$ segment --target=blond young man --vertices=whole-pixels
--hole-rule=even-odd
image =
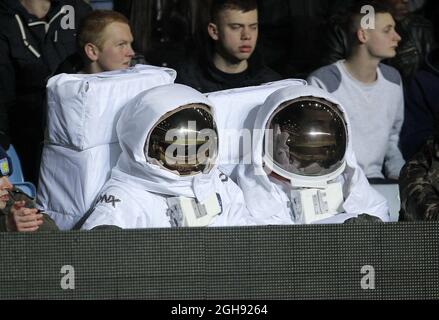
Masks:
[[[123,15],[115,11],[107,10],[97,10],[90,13],[83,21],[78,31],[77,44],[78,52],[74,55],[68,58],[62,66],[58,69],[57,73],[85,73],[89,74],[110,71],[125,69],[129,67],[135,54],[132,47],[133,39],[128,19]]]

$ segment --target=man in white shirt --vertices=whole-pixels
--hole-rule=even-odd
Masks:
[[[370,26],[370,16],[361,13],[363,6],[360,4],[351,11],[349,22],[349,51],[346,59],[324,67],[311,74],[308,79],[309,83],[324,89],[334,95],[345,107],[352,126],[352,132],[353,148],[359,163],[368,178],[381,178],[398,179],[400,170],[404,164],[403,158],[398,146],[401,127],[403,122],[404,102],[401,77],[398,70],[380,63],[383,59],[395,57],[396,49],[401,38],[395,30],[395,22],[388,8],[379,2],[367,3],[374,8],[374,12],[368,11],[375,17],[375,23]]]

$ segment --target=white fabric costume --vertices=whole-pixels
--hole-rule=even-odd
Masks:
[[[41,164],[37,198],[38,208],[47,212],[56,223],[61,230],[71,230],[94,203],[101,189],[110,176],[111,170],[115,165],[121,152],[117,138],[116,129],[116,124],[122,110],[128,102],[135,98],[139,93],[156,86],[173,83],[177,74],[173,69],[142,65],[127,69],[93,74],[61,74],[51,78],[47,86],[47,98],[48,102],[46,135]]]
[[[235,167],[241,162],[243,155],[247,152],[241,149],[246,147],[246,139],[251,140],[251,135],[246,128],[248,127],[247,123],[253,123],[257,110],[271,93],[281,88],[294,85],[303,86],[307,85],[306,81],[299,79],[286,79],[257,86],[237,88],[209,93],[207,95],[209,99],[215,106],[217,124],[220,129],[219,136],[221,142],[218,162],[220,169],[234,179],[236,175],[234,171]],[[251,142],[249,146],[251,149]]]
[[[294,224],[289,197],[289,192],[292,188],[291,183],[284,182],[267,175],[263,168],[263,146],[264,134],[260,129],[265,129],[268,121],[273,112],[283,103],[304,96],[320,97],[340,106],[341,111],[345,114],[344,109],[336,99],[328,93],[318,88],[310,86],[303,87],[299,86],[292,86],[278,90],[270,95],[258,111],[254,125],[255,131],[253,135],[252,164],[240,165],[238,169],[238,183],[243,191],[248,208],[258,224]],[[348,144],[345,156],[346,164],[345,170],[337,179],[342,182],[344,199],[343,208],[345,212],[334,216],[328,219],[318,221],[317,223],[341,223],[348,219],[364,213],[378,217],[385,222],[389,220],[388,208],[386,200],[370,186],[363,172],[357,163],[352,147],[351,139],[348,139]],[[350,123],[345,115],[349,135],[350,131]]]
[[[125,108],[117,124],[117,132],[122,152],[116,167],[112,170],[111,179],[105,184],[97,201],[93,212],[84,224],[82,229],[92,229],[98,226],[116,226],[122,228],[150,228],[171,227],[167,201],[168,198],[181,196],[195,199],[202,203],[213,194],[219,195],[222,208],[222,212],[213,219],[209,226],[241,226],[254,224],[245,205],[243,195],[238,186],[224,175],[215,167],[208,172],[190,176],[180,176],[147,161],[144,151],[145,142],[149,133],[163,115],[185,105],[199,103],[211,106],[211,102],[203,95],[197,91],[184,85],[173,84],[154,88],[139,95]]]

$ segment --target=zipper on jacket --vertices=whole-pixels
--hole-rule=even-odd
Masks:
[[[26,48],[27,48],[38,58],[42,57],[41,56],[39,52],[27,41],[27,39],[23,24],[18,14],[15,14],[15,17],[19,27],[22,37],[23,42]]]

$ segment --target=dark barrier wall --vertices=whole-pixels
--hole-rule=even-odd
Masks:
[[[27,235],[23,234],[0,234],[0,299],[7,299],[240,299],[400,299],[439,299],[439,223],[411,224],[391,224],[318,226],[263,227],[230,229],[195,229],[111,231],[52,233]]]

